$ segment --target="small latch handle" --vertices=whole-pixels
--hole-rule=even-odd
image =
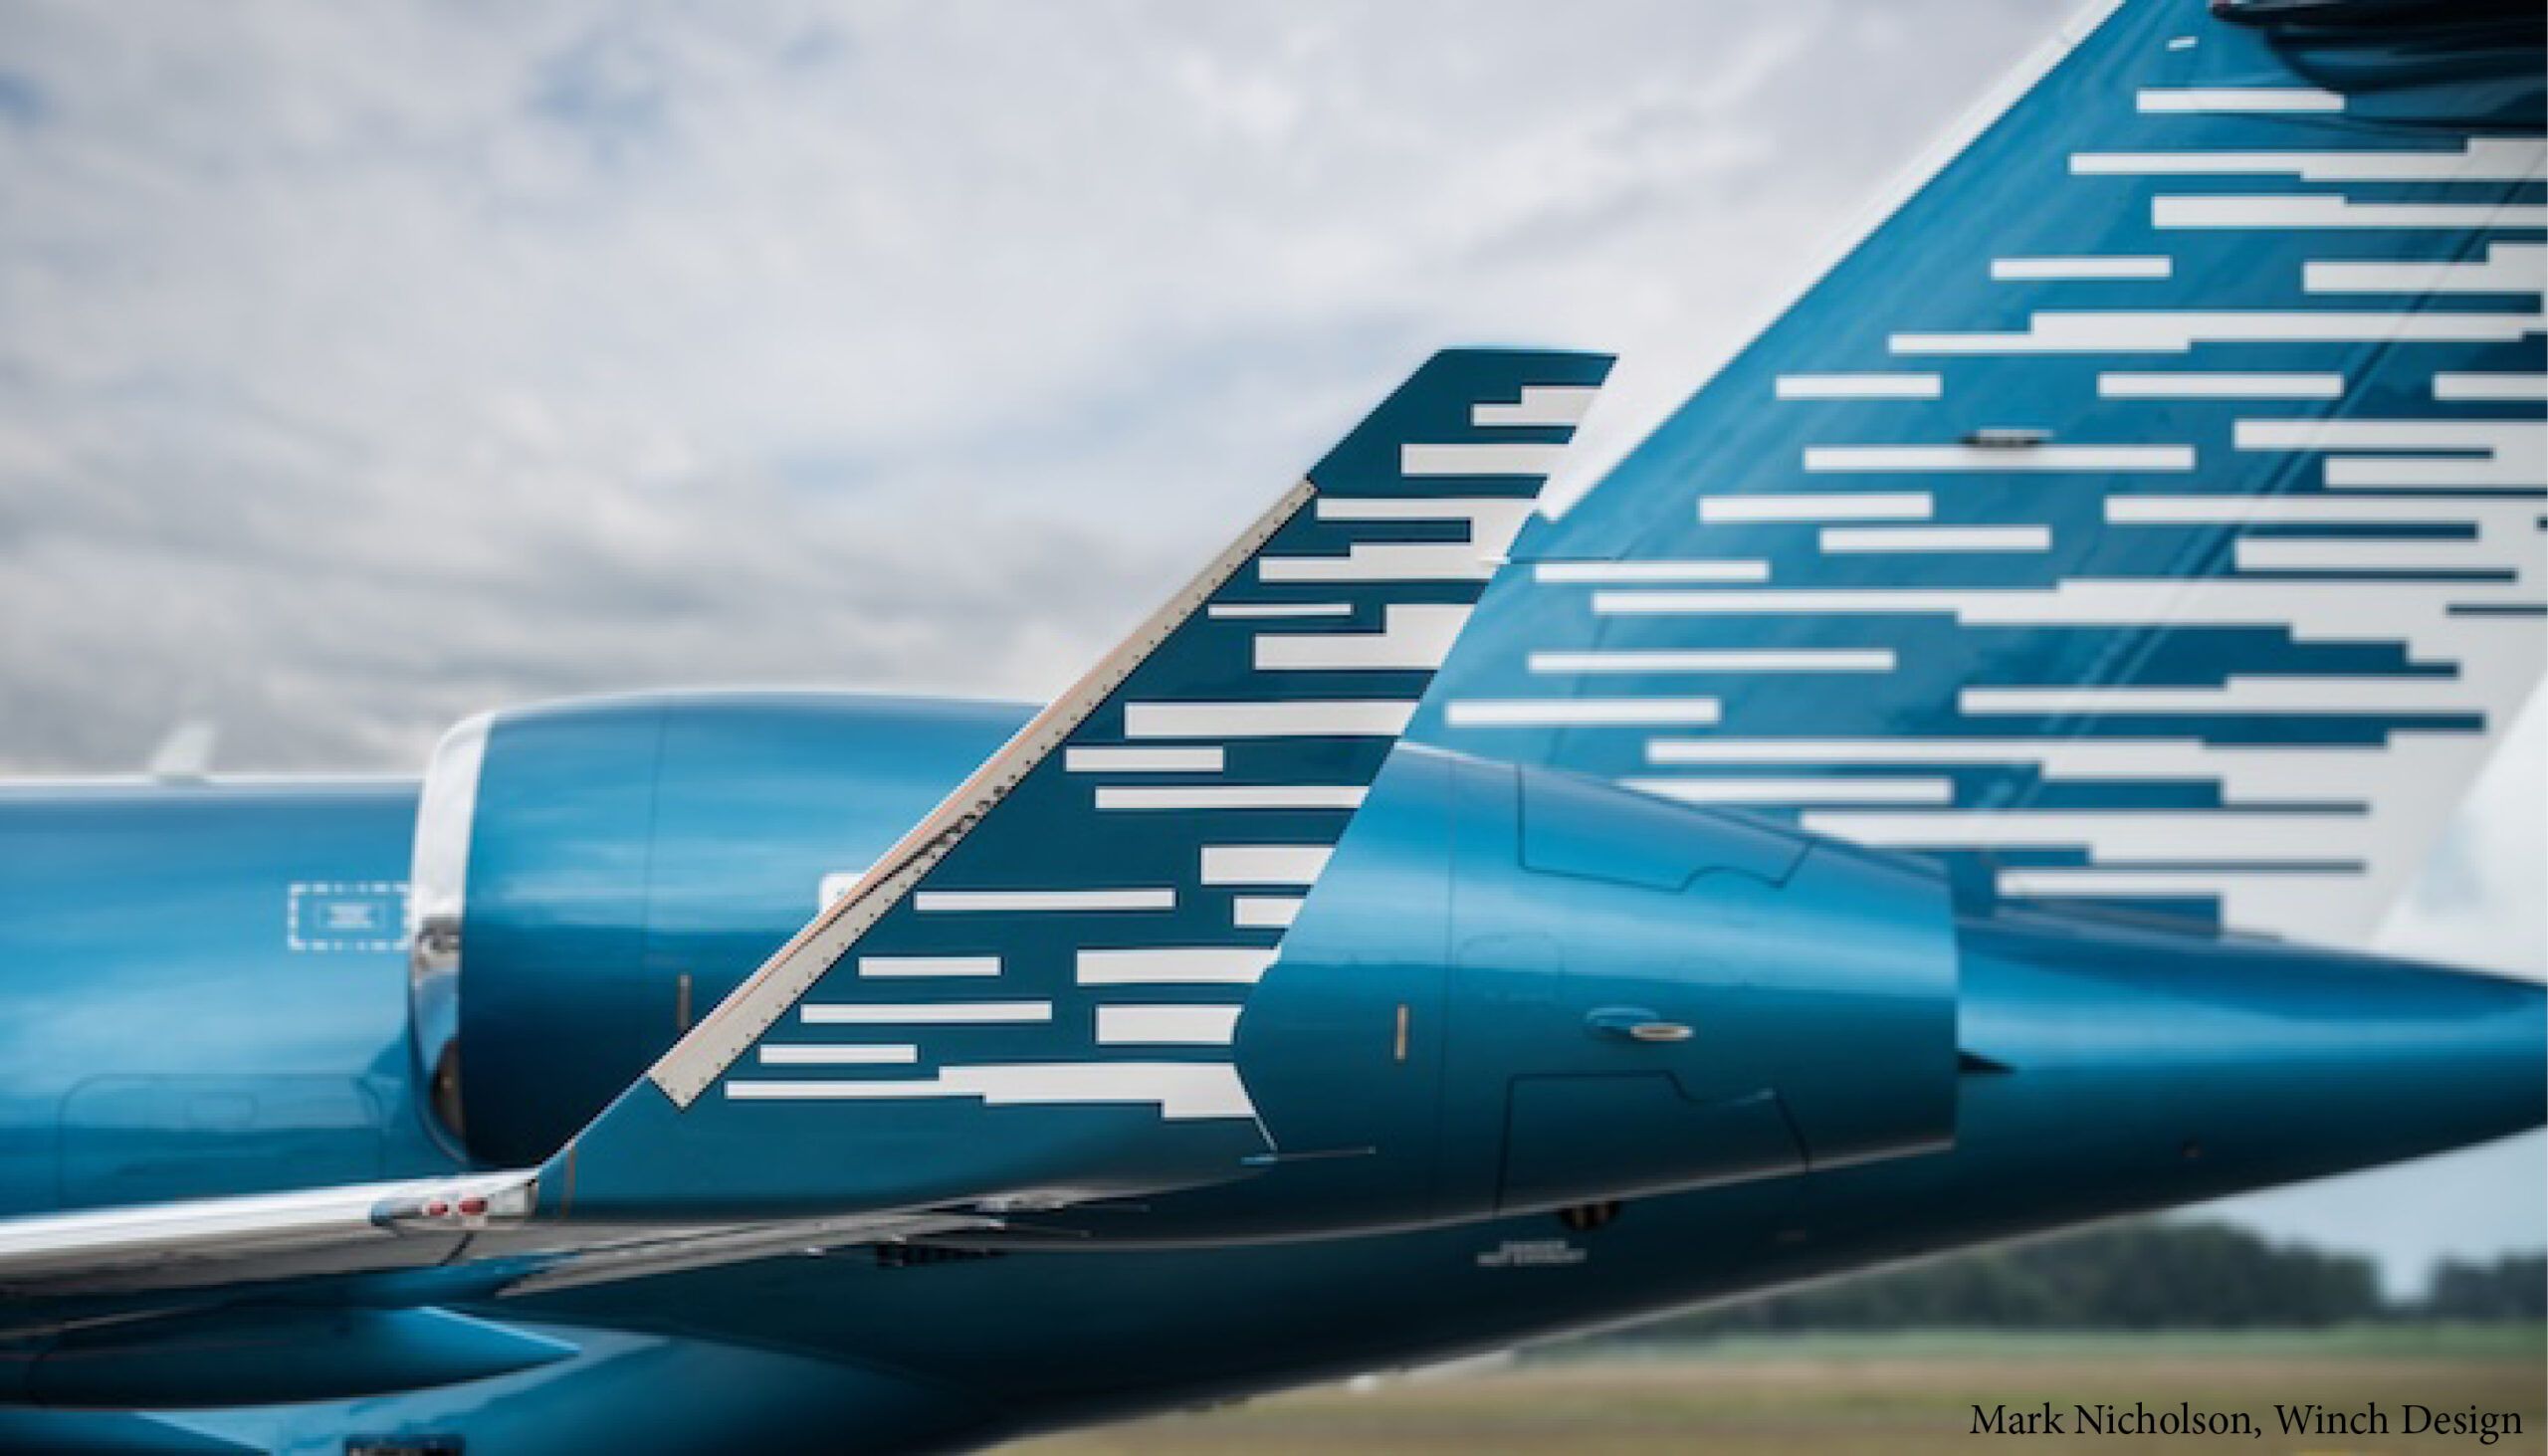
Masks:
[[[1646,1044],[1671,1044],[1689,1041],[1694,1035],[1694,1029],[1686,1023],[1665,1020],[1652,1010],[1640,1007],[1605,1007],[1590,1013],[1587,1018],[1587,1028],[1595,1034]]]

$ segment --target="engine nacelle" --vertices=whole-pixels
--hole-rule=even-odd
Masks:
[[[1279,1154],[1259,1178],[1151,1201],[1142,1214],[1060,1211],[1008,1242],[1172,1242],[1259,1238],[1447,1222],[1782,1175],[1950,1147],[1956,1117],[1958,948],[1948,886],[1922,863],[1811,838],[1744,816],[1702,811],[1592,780],[1401,746],[1238,1022],[1238,1065]]]
[[[412,1011],[419,1062],[441,1130],[484,1163],[520,1166],[543,1160],[815,914],[828,885],[846,885],[1011,733],[1026,715],[1010,705],[805,693],[753,693],[596,700],[498,713],[464,722],[437,748],[422,791],[412,883]]]

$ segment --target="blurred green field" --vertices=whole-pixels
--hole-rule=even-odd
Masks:
[[[1586,1453],[1596,1456],[1702,1451],[1730,1456],[1968,1452],[2000,1445],[2034,1453],[2133,1451],[2284,1453],[2548,1451],[2548,1328],[2512,1327],[2373,1327],[2302,1333],[2054,1336],[1957,1333],[1754,1338],[1692,1346],[1573,1345],[1489,1371],[1323,1387],[1207,1412],[1173,1415],[1015,1445],[1007,1456],[1156,1456],[1166,1453]],[[2252,1437],[1976,1436],[1972,1407],[2110,1400],[2128,1408],[2136,1398],[2152,1407],[2249,1411],[2265,1434]],[[2390,1412],[2394,1433],[2385,1437],[2282,1437],[2273,1416],[2273,1403],[2377,1404]],[[2473,1435],[2397,1434],[2398,1407],[2409,1400],[2437,1409],[2517,1412],[2524,1432],[2485,1446]]]

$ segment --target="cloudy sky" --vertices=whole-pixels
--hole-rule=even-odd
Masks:
[[[442,6],[0,5],[0,769],[129,769],[181,718],[217,721],[225,766],[405,768],[460,714],[522,699],[646,686],[787,682],[1037,697],[1063,684],[1427,349],[1446,342],[1535,342],[1615,348],[1625,361],[1595,428],[1623,446],[1741,342],[1828,240],[2011,65],[2051,38],[2063,6],[2024,0],[1646,0],[1576,4]],[[2542,1139],[2244,1209],[2272,1227],[2380,1247],[2404,1271],[2440,1247],[2539,1243]],[[2539,822],[2539,713],[2395,933],[2462,959],[2541,969]]]

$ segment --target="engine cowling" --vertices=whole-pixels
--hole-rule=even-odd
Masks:
[[[411,997],[417,1055],[442,1132],[483,1163],[519,1166],[544,1159],[814,914],[828,885],[845,885],[1014,730],[1026,713],[1010,705],[811,693],[755,693],[598,700],[517,710],[470,720],[448,733],[432,759],[421,798],[411,892],[414,925]]]
[[[1938,1151],[1952,1145],[1958,1090],[1958,945],[1948,886],[1922,863],[1811,838],[1744,816],[1702,811],[1591,780],[1403,745],[1393,757],[1238,1024],[1238,1064],[1279,1154],[1260,1178],[1152,1201],[1142,1217],[1066,1211],[1039,1221],[1069,1242],[1182,1242],[1413,1226],[1809,1172],[1820,1167]]]

